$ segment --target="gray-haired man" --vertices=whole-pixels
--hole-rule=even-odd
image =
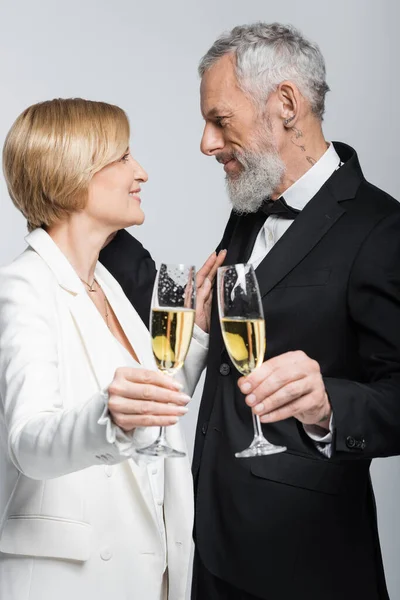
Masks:
[[[327,89],[324,61],[318,47],[289,26],[258,24],[238,28],[217,40],[201,62],[201,104],[205,125],[201,151],[223,163],[233,210],[220,246],[228,249],[226,264],[249,261],[256,267],[267,324],[267,351],[263,365],[246,379],[239,376],[224,349],[215,301],[212,309],[207,377],[200,409],[193,466],[196,494],[194,600],[378,600],[388,599],[383,572],[369,468],[372,457],[400,454],[400,204],[365,181],[355,151],[344,144],[326,142],[321,126]],[[147,252],[123,230],[103,252],[102,260],[120,282],[129,298],[147,319],[155,268]],[[256,458],[236,459],[235,452],[248,446],[252,438],[252,422],[249,405],[261,418],[269,441],[289,448],[287,452]]]
[[[236,28],[216,41],[201,62],[201,110],[206,123],[200,149],[223,164],[233,211],[220,246],[229,249],[225,264],[249,261],[254,265],[260,286],[267,326],[267,351],[263,365],[250,376],[240,379],[224,348],[215,303],[213,308],[207,376],[197,427],[194,467],[196,492],[195,557],[193,596],[196,600],[294,600],[388,599],[382,566],[369,468],[371,458],[400,453],[400,204],[365,181],[355,151],[344,144],[326,142],[321,127],[326,92],[325,67],[319,48],[290,26],[260,24]],[[237,460],[235,452],[247,447],[253,436],[249,405],[261,417],[268,440],[288,448],[286,453]]]

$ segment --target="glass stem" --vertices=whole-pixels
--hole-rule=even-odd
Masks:
[[[166,434],[166,427],[164,426],[165,427],[160,427],[159,434],[155,443],[159,444],[168,445],[167,443]],[[174,377],[175,372],[171,372],[167,370],[160,370],[162,373],[167,375],[171,377]]]
[[[255,438],[256,440],[264,439],[264,436],[262,431],[261,424],[259,416],[252,413],[253,422]]]
[[[160,427],[159,433],[157,439],[155,443],[161,443],[164,445],[166,445],[166,428],[164,427]]]

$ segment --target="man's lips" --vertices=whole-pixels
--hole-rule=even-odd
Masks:
[[[216,157],[217,161],[224,166],[224,171],[227,172],[227,173],[236,169],[235,167],[240,164],[236,157],[232,155],[228,155],[224,154],[226,155],[221,155]]]
[[[219,163],[224,165],[233,160],[234,160],[234,156],[228,156],[224,155],[226,156],[220,156],[216,157],[216,159]]]
[[[237,162],[238,161],[234,158],[232,158],[222,164],[224,164],[224,171],[227,172],[228,172],[234,169],[235,165]]]

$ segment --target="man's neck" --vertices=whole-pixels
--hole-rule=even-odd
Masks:
[[[278,198],[310,169],[316,164],[326,151],[329,145],[324,138],[320,124],[307,127],[300,125],[293,127],[288,130],[286,139],[283,147],[280,152],[281,157],[286,166],[286,170],[282,181],[279,187],[272,196],[273,201]]]

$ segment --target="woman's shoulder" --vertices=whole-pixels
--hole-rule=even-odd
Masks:
[[[44,294],[48,289],[56,284],[55,278],[45,261],[31,248],[29,247],[17,257],[9,264],[0,268],[0,294],[9,293],[10,289],[21,293],[30,288],[43,291]]]

